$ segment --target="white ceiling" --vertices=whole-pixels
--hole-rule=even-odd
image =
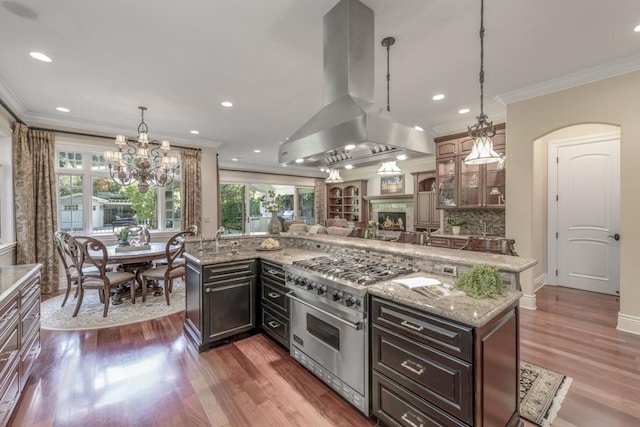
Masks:
[[[150,108],[145,117],[152,139],[166,138],[183,146],[219,146],[220,165],[237,169],[290,173],[306,169],[280,167],[277,163],[277,144],[289,136],[322,107],[322,17],[338,0],[111,0],[107,1],[51,0],[14,0],[38,14],[36,19],[24,19],[0,7],[0,99],[26,122],[43,126],[72,128],[80,131],[134,134],[139,121],[139,104]],[[511,102],[640,68],[640,33],[632,31],[640,22],[639,0],[485,0],[485,111],[493,121],[505,121],[505,105],[495,98]],[[362,0],[375,11],[376,57],[376,104],[386,106],[386,52],[379,42],[388,35],[397,38],[391,50],[391,113],[396,121],[422,127],[434,136],[463,130],[474,121],[479,109],[479,0]],[[30,51],[44,52],[54,60],[49,64],[30,58]],[[430,99],[435,93],[445,93],[446,99],[435,103]],[[472,109],[464,117],[456,112],[464,106]],[[219,105],[224,99],[235,103],[231,109]],[[57,105],[69,108],[71,113],[56,112]],[[188,132],[194,128],[201,132],[196,137]]]

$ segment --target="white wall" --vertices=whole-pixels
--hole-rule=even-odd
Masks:
[[[201,203],[202,213],[202,222],[201,233],[206,236],[213,236],[217,230],[218,216],[218,205],[217,201],[219,196],[216,163],[217,149],[202,148],[201,165],[202,197]]]
[[[12,132],[11,125],[12,121],[7,112],[0,108],[0,266],[15,265],[15,235],[14,212],[13,189],[13,167],[12,140],[11,136]]]
[[[542,260],[546,258],[544,235],[538,228],[542,226],[541,217],[546,211],[546,205],[538,206],[540,191],[535,180],[543,173],[539,155],[535,155],[534,142],[553,131],[574,125],[591,123],[616,125],[621,127],[621,252],[620,315],[618,321],[619,328],[640,333],[640,288],[636,283],[640,273],[640,263],[636,262],[640,250],[640,229],[637,225],[637,217],[640,207],[637,186],[640,181],[640,120],[638,114],[638,100],[640,96],[640,72],[635,72],[513,104],[507,105],[507,149],[508,153],[506,222],[507,234],[517,240],[519,255]],[[544,263],[521,274],[522,292],[529,297],[534,296],[534,278],[543,272]]]

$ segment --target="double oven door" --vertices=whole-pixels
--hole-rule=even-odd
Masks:
[[[317,297],[291,292],[287,295],[290,300],[290,342],[292,355],[355,406],[363,412],[368,413],[368,377],[366,373],[368,368],[367,341],[367,326],[363,313],[348,310],[338,306],[331,306]]]

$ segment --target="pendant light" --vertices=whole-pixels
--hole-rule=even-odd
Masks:
[[[339,183],[343,182],[343,178],[340,175],[339,170],[335,169],[330,169],[328,170],[329,176],[325,179],[325,183]]]
[[[484,0],[481,0],[480,40],[480,71],[479,75],[480,89],[480,113],[477,117],[477,123],[468,127],[468,133],[474,140],[472,151],[464,160],[465,165],[472,165],[485,164],[500,161],[502,157],[493,150],[493,143],[491,139],[495,134],[495,130],[492,122],[488,121],[488,117],[484,114],[483,107],[484,61],[484,24],[483,20],[484,12]]]
[[[387,176],[394,175],[398,175],[402,173],[401,169],[396,165],[396,161],[391,161],[387,162],[383,162],[377,172],[378,175],[383,175]]]

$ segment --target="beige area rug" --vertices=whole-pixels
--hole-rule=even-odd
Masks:
[[[520,364],[521,369],[520,376],[520,413],[521,417],[539,426],[547,427],[551,425],[557,414],[572,382],[572,378],[566,376],[540,367],[527,362],[521,361]]]
[[[103,307],[96,290],[90,290],[86,292],[79,312],[76,318],[71,317],[77,300],[73,297],[73,291],[64,307],[61,306],[64,295],[58,296],[43,302],[41,308],[41,328],[49,330],[86,330],[107,328],[140,322],[162,317],[185,310],[185,290],[183,281],[177,279],[174,283],[169,306],[166,305],[165,296],[154,296],[151,292],[147,295],[146,302],[142,303],[142,297],[136,297],[136,304],[131,304],[130,299],[125,299],[122,304],[116,305],[110,304],[107,317],[103,317]]]

